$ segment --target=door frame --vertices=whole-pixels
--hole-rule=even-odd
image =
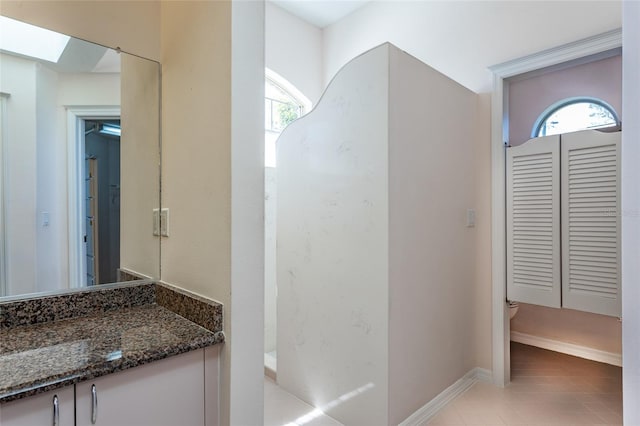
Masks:
[[[121,119],[121,106],[66,106],[67,114],[67,165],[68,221],[69,284],[69,288],[78,288],[86,286],[86,247],[81,241],[85,226],[84,217],[86,217],[86,206],[83,198],[84,186],[81,180],[85,154],[84,138],[85,126],[85,120]]]
[[[529,72],[598,54],[603,54],[611,50],[622,47],[622,29],[616,29],[611,31],[490,67],[494,77],[494,82],[491,103],[491,199],[492,210],[491,214],[492,296],[492,363],[493,381],[495,385],[503,387],[510,382],[510,334],[509,311],[506,294],[506,149],[508,143],[508,84],[505,80],[509,78]]]

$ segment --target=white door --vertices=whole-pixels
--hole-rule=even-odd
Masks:
[[[596,131],[584,131],[562,135],[562,250],[563,254],[562,293],[562,307],[615,316],[621,316],[620,243],[620,146],[621,132],[607,133]]]
[[[556,135],[541,138],[507,150],[507,298],[511,300],[559,308],[561,303],[560,204],[560,137]]]

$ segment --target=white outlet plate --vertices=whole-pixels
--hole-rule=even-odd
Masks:
[[[476,217],[476,213],[474,209],[467,209],[467,227],[475,227]]]
[[[160,232],[161,236],[166,237],[170,236],[169,235],[169,209],[167,208],[162,208],[160,212]]]
[[[156,236],[160,236],[160,209],[156,208],[154,209],[153,210],[153,235]]]

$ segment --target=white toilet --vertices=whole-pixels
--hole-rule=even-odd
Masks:
[[[519,306],[517,302],[513,301],[509,301],[509,309],[510,319],[512,319],[516,314],[519,308]]]

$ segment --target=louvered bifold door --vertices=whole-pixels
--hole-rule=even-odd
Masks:
[[[604,133],[597,131],[583,131],[563,135],[561,140],[562,162],[562,230],[563,262],[563,307],[614,316],[621,316],[620,267],[620,137],[621,133]]]
[[[559,163],[560,159],[559,136],[547,136],[530,141],[523,145],[507,149],[507,295],[509,300],[518,301],[552,307],[560,307],[560,174]]]

